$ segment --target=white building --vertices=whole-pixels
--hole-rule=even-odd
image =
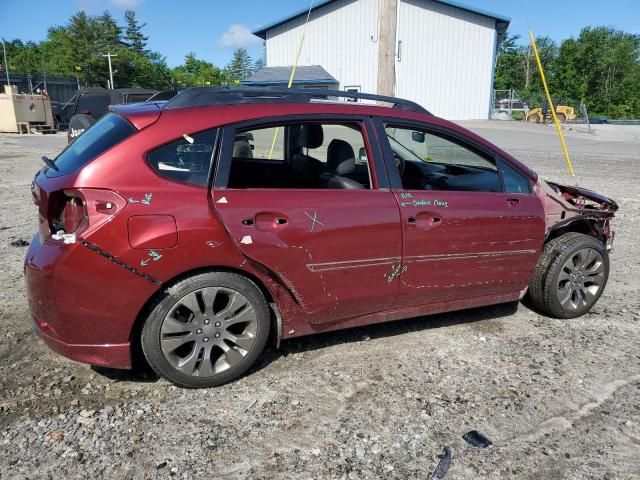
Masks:
[[[395,95],[415,101],[437,115],[449,119],[486,119],[489,115],[497,43],[504,34],[511,19],[451,1],[437,0],[398,0],[396,56],[396,78]],[[339,89],[376,93],[378,53],[378,14],[379,0],[323,0],[312,8],[298,65],[319,65],[339,82]],[[303,32],[308,10],[304,10],[252,32],[266,42],[266,67],[279,67],[293,65]]]

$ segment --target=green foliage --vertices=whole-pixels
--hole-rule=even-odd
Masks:
[[[226,68],[227,75],[232,83],[238,83],[251,75],[253,71],[253,61],[244,48],[237,48],[234,52],[232,60]]]
[[[577,38],[566,39],[558,46],[548,37],[537,38],[536,42],[551,94],[555,101],[577,107],[580,102],[584,102],[591,116],[606,116],[612,118],[640,118],[640,35],[627,33],[607,27],[587,27],[582,30]],[[499,47],[494,82],[495,89],[515,89],[523,100],[527,101],[531,107],[541,106],[544,100],[542,85],[533,54],[528,42],[521,42],[518,36],[507,36]]]
[[[170,70],[165,59],[160,53],[147,49],[148,37],[144,35],[143,30],[146,24],[139,22],[134,11],[128,9],[124,14],[124,26],[120,26],[108,10],[98,16],[89,16],[82,10],[72,16],[66,25],[50,27],[46,40],[38,43],[15,40],[6,43],[11,73],[34,74],[45,73],[52,76],[78,77],[82,84],[88,86],[106,86],[109,75],[107,59],[103,55],[111,52],[115,87],[129,86],[164,89],[197,86],[236,85],[264,65],[262,59],[253,61],[245,49],[236,49],[230,63],[223,69],[197,57],[192,51],[185,56],[184,64]]]

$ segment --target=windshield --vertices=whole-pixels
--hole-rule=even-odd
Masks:
[[[96,122],[63,150],[54,160],[58,171],[51,169],[47,172],[47,176],[58,176],[73,173],[93,159],[136,132],[134,127],[121,117],[113,113],[109,113]]]

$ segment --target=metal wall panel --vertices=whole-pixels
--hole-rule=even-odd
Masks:
[[[488,119],[496,37],[495,20],[430,0],[399,0],[397,40],[401,42],[400,58],[396,57],[396,95],[415,101],[434,113],[447,119]],[[359,86],[363,92],[375,93],[377,86],[377,62],[378,0],[339,0],[313,11],[307,29],[299,65],[320,65],[339,81],[341,89],[352,86]],[[266,66],[285,66],[293,64],[303,31],[306,15],[267,31],[266,42]]]
[[[396,95],[416,101],[435,114],[448,119],[487,119],[489,114],[491,83],[493,72],[493,54],[496,37],[495,20],[429,0],[400,0],[397,38],[401,42],[400,55],[396,62]]]
[[[378,0],[339,0],[312,12],[307,28],[299,65],[319,65],[340,82],[340,89],[352,86],[359,86],[363,92],[375,92],[377,79],[377,26]],[[293,65],[304,27],[306,15],[267,32],[266,66],[286,66]]]

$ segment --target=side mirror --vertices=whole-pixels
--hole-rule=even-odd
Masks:
[[[363,163],[367,163],[368,161],[366,150],[363,146],[359,149],[358,158],[359,162]]]
[[[425,141],[425,133],[418,131],[413,131],[412,134],[412,140],[417,143],[424,143]]]

